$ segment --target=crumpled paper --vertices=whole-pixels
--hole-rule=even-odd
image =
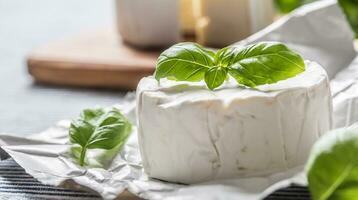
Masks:
[[[245,199],[249,200],[260,199],[275,190],[287,186],[293,182],[299,185],[305,185],[305,179],[302,173],[297,173],[302,170],[302,167],[298,167],[285,172],[275,174],[271,176],[217,181],[208,182],[189,186],[180,184],[175,184],[148,178],[142,168],[137,138],[136,131],[133,132],[128,141],[120,153],[113,157],[113,161],[109,165],[104,168],[83,168],[75,164],[68,152],[70,148],[67,137],[70,121],[65,120],[60,122],[55,126],[42,133],[33,136],[29,138],[20,138],[12,136],[0,137],[8,145],[2,147],[12,158],[30,174],[44,184],[59,186],[74,187],[79,188],[74,183],[96,192],[105,199],[114,199],[126,189],[132,193],[146,199],[216,199],[220,197],[224,199]],[[89,151],[87,156],[91,158],[95,157],[97,152]]]
[[[322,65],[331,79],[340,71],[348,66],[356,56],[356,53],[352,42],[354,37],[354,35],[343,13],[335,0],[328,0],[324,1],[320,1],[306,5],[295,11],[290,15],[285,16],[261,31],[235,44],[238,45],[242,45],[262,41],[279,41],[285,43],[291,48],[298,52],[306,59],[315,61]]]
[[[0,135],[0,147],[30,174],[43,183],[58,186],[80,187],[92,190],[100,195],[105,199],[114,199],[125,190],[146,199],[235,199],[256,200],[261,199],[276,190],[287,186],[293,183],[300,185],[307,185],[305,175],[302,171],[302,166],[269,176],[235,179],[219,180],[192,185],[185,185],[170,183],[148,178],[143,171],[140,157],[135,128],[123,150],[118,154],[94,150],[88,151],[88,157],[98,162],[91,162],[92,168],[84,168],[76,165],[69,152],[67,132],[69,121],[61,121],[55,126],[39,134],[24,138],[4,134]],[[273,40],[285,42],[291,47],[300,52],[305,58],[316,61],[325,67],[331,79],[331,85],[333,98],[335,127],[339,127],[351,124],[358,120],[358,108],[356,100],[358,96],[358,87],[356,79],[358,78],[358,59],[353,59],[357,56],[353,46],[353,34],[336,2],[332,0],[327,0],[305,6],[289,15],[284,17],[260,32],[239,43],[244,44],[266,40]],[[135,105],[134,94],[125,103],[117,106],[131,121],[135,124]]]

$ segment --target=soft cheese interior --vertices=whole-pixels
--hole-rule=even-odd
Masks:
[[[328,80],[326,73],[322,67],[316,63],[306,61],[306,71],[295,77],[273,84],[260,86],[256,89],[250,89],[238,86],[234,80],[229,80],[219,88],[214,91],[208,90],[203,82],[177,82],[164,79],[159,83],[152,77],[143,78],[137,87],[137,108],[139,139],[140,148],[144,167],[149,176],[168,181],[184,183],[193,183],[215,179],[263,175],[291,168],[305,163],[312,145],[321,135],[331,128],[331,98]]]

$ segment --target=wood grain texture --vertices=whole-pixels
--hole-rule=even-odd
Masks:
[[[118,196],[115,200],[143,200],[142,198],[138,197],[131,193],[127,190],[125,190],[122,194]]]
[[[129,89],[130,90],[135,89],[139,80],[143,77],[153,74],[155,67],[156,60],[160,51],[148,51],[135,49],[122,43],[115,30],[109,29],[104,29],[95,31],[82,33],[77,36],[70,38],[54,42],[33,51],[27,58],[28,71],[33,77],[35,81],[48,84],[85,87]]]

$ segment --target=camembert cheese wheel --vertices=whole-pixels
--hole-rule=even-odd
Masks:
[[[144,168],[147,174],[151,177],[167,181],[189,184],[217,179],[258,176],[265,175],[293,168],[304,164],[309,154],[311,147],[317,139],[331,128],[332,120],[332,103],[328,78],[324,69],[318,63],[306,61],[306,71],[294,77],[274,84],[261,85],[254,89],[239,86],[234,80],[229,79],[221,86],[213,91],[208,90],[204,82],[179,82],[163,79],[159,82],[152,77],[143,78],[138,85],[137,96],[138,137]]]

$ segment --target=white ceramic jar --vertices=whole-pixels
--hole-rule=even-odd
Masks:
[[[180,25],[178,20],[179,10],[178,0],[116,0],[117,14],[117,19],[118,29],[122,39],[129,44],[139,47],[156,47],[167,46],[175,43],[180,40]]]

